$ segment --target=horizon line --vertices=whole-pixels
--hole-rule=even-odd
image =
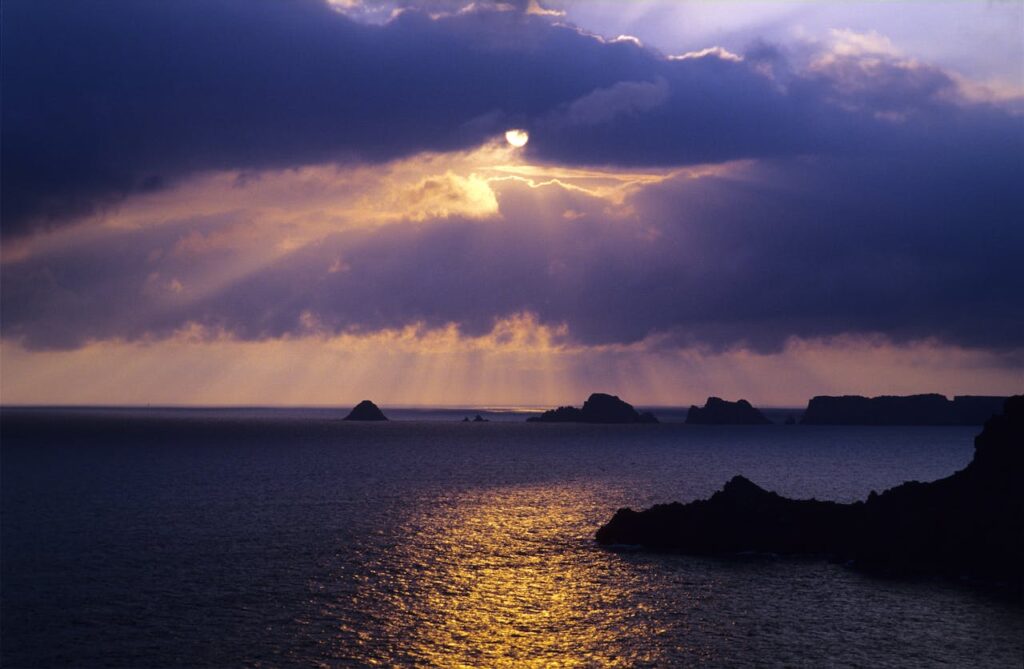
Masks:
[[[5,409],[163,409],[232,410],[255,409],[284,410],[314,409],[319,410],[349,410],[363,400],[357,400],[349,403],[265,404],[232,403],[214,404],[182,403],[119,403],[115,404],[95,403],[6,403],[0,400],[0,410]],[[390,403],[369,400],[380,407],[395,410],[469,410],[496,413],[508,412],[525,413],[542,412],[556,407],[577,406],[574,402],[549,404],[507,404],[503,403],[463,404],[444,404]],[[805,410],[812,397],[909,397],[923,395],[939,395],[950,401],[958,397],[1010,397],[1002,394],[973,394],[914,393],[906,395],[859,395],[855,394],[833,395],[814,395],[801,405],[762,405],[748,400],[755,408],[771,410]],[[638,408],[657,410],[687,410],[692,406],[702,406],[696,402],[675,404],[663,404],[629,403]]]
[[[133,403],[111,404],[87,403],[8,403],[0,402],[0,409],[202,409],[330,409],[347,410],[358,404],[361,400],[350,403],[320,404],[207,404],[165,403]],[[527,405],[505,404],[412,404],[408,403],[392,404],[370,400],[382,408],[405,410],[457,410],[468,409],[498,413],[505,411],[526,412],[542,412],[554,407],[574,406],[574,403],[547,404],[543,405],[531,404]],[[701,406],[695,403],[683,404],[651,404],[637,403],[632,406],[646,409],[671,410],[688,409],[692,406]],[[807,406],[755,405],[759,408],[768,409],[803,410]]]

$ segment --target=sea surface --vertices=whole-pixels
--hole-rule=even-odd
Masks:
[[[852,501],[908,480],[940,479],[969,463],[976,427],[687,426],[680,422],[627,426],[525,424],[525,413],[508,409],[400,410],[384,408],[392,423],[343,423],[344,411],[325,409],[3,409],[0,417],[0,662],[4,667],[569,666],[1021,667],[1024,662],[1024,611],[1019,603],[962,583],[929,580],[899,581],[874,578],[826,561],[752,556],[714,559],[603,549],[592,534],[617,508],[707,497],[736,473],[787,496]],[[664,418],[679,420],[686,413],[655,409]],[[462,423],[479,412],[492,422]]]

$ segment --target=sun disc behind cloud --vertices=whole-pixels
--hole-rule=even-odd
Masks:
[[[511,129],[505,132],[505,137],[508,143],[514,147],[520,148],[526,145],[529,140],[529,135],[527,131],[522,129]]]

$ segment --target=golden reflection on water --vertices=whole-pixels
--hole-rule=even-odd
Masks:
[[[636,642],[659,632],[650,628],[642,611],[629,604],[616,580],[613,558],[592,544],[593,519],[587,515],[594,507],[587,491],[569,486],[505,488],[463,495],[412,519],[405,528],[407,542],[392,557],[390,575],[368,585],[362,606],[379,611],[389,639],[385,656],[380,645],[367,638],[368,662],[385,665],[408,661],[426,666],[532,666],[555,667],[592,666],[617,667],[658,662],[651,654],[657,645]],[[625,652],[623,642],[628,639],[631,651]],[[637,648],[647,648],[644,655],[637,656]]]

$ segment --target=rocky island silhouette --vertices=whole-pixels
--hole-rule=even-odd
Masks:
[[[692,405],[689,410],[685,422],[689,424],[720,425],[768,425],[773,423],[762,412],[755,408],[744,398],[734,402],[727,401],[717,397],[708,397],[703,408]]]
[[[386,421],[388,420],[381,410],[370,400],[363,400],[353,408],[347,416],[342,420],[349,421]]]
[[[656,550],[706,555],[724,555],[750,552],[789,555],[825,556],[864,570],[891,575],[933,574],[999,584],[1020,597],[1024,567],[1024,395],[1007,398],[1002,415],[991,417],[975,440],[974,458],[965,468],[945,478],[930,483],[907,482],[879,494],[872,491],[867,500],[850,504],[813,500],[793,500],[765,490],[739,475],[706,500],[658,505],[639,512],[623,507],[595,535],[602,545],[629,544]]]
[[[615,424],[646,423],[659,423],[658,419],[650,412],[638,412],[634,407],[617,396],[601,393],[592,393],[581,408],[566,406],[544,412],[540,415],[527,418],[527,422],[549,422],[558,423],[569,422]]]
[[[811,398],[800,424],[821,425],[829,424],[838,425],[981,425],[990,417],[999,412],[1007,398],[996,396],[955,396],[952,401],[940,394],[917,394],[919,395],[866,397],[854,395],[836,396],[818,396]]]

